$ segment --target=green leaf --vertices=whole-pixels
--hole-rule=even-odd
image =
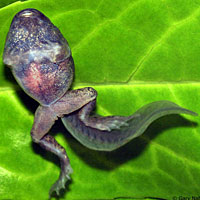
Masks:
[[[0,144],[0,198],[21,200],[32,199],[47,199],[49,189],[58,177],[60,169],[58,160],[53,156],[32,143],[30,133],[34,117],[34,112],[38,105],[20,90],[13,78],[11,72],[2,64],[2,55],[7,32],[13,17],[19,10],[30,7],[38,9],[48,16],[61,31],[70,44],[75,63],[76,71],[73,88],[81,88],[87,86],[94,87],[98,92],[97,105],[97,113],[104,115],[129,115],[148,103],[161,100],[168,100],[174,102],[183,107],[200,113],[199,88],[200,72],[199,68],[200,40],[200,0],[194,0],[114,0],[64,0],[47,0],[9,1],[1,0],[0,7],[0,34],[2,38],[0,48]],[[200,185],[200,140],[199,117],[172,115],[161,118],[153,123],[141,137],[137,138],[118,150],[109,153],[92,151],[82,146],[79,142],[72,138],[60,122],[55,125],[51,132],[66,149],[73,168],[72,180],[62,198],[67,199],[111,199],[117,197],[132,197],[133,199],[151,197],[170,199],[174,197],[198,197]]]

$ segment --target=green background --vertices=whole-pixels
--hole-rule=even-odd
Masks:
[[[10,71],[2,62],[2,57],[6,36],[13,16],[19,11],[25,8],[36,8],[45,14],[61,31],[69,43],[75,63],[76,71],[73,89],[88,86],[94,87],[98,91],[97,106],[97,113],[104,115],[129,115],[144,105],[153,101],[164,100],[169,100],[200,114],[200,55],[200,0],[77,0],[30,0],[26,1],[0,0],[0,34],[1,40],[0,55],[0,199],[26,200],[30,199],[47,199],[49,189],[58,177],[60,169],[58,159],[31,142],[30,132],[34,117],[34,112],[38,104],[24,93],[17,85]],[[199,117],[194,117],[183,115],[170,115],[162,118],[153,123],[141,137],[137,138],[118,150],[110,153],[92,151],[79,144],[65,129],[59,120],[50,132],[66,149],[73,168],[72,181],[67,187],[67,191],[62,193],[61,199],[112,199],[116,197],[129,197],[133,199],[151,197],[170,199],[174,196],[190,197],[195,196],[200,196],[200,140]]]

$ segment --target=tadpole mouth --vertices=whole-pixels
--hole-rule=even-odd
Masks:
[[[45,17],[41,12],[37,10],[32,8],[27,8],[29,9],[25,9],[19,12],[19,14],[18,12],[16,16],[20,18],[35,18],[39,17],[40,18],[44,18]]]
[[[32,8],[28,8],[28,9],[21,10],[17,15],[19,16],[17,17],[33,17],[40,16],[42,13],[41,12],[37,10]]]
[[[20,16],[26,17],[30,17],[35,14],[35,13],[30,10],[26,10],[20,14],[22,15]]]

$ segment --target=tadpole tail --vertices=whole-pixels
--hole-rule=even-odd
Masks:
[[[116,149],[144,133],[144,132],[151,123],[157,119],[163,116],[173,114],[187,114],[197,116],[198,114],[187,109],[183,108],[172,102],[168,101],[158,101],[146,105],[139,109],[132,115],[128,117],[124,117],[124,121],[128,122],[128,126],[123,126],[118,129],[114,129],[110,131],[103,131],[96,128],[93,128],[85,125],[79,118],[78,112],[72,113],[62,118],[62,121],[69,132],[81,143],[85,146],[91,149],[102,151],[111,151]]]

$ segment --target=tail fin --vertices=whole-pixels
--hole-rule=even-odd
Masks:
[[[139,109],[132,115],[127,117],[113,117],[115,121],[118,118],[119,122],[123,122],[119,129],[113,129],[109,131],[96,128],[86,125],[83,120],[81,120],[79,113],[81,110],[77,111],[66,116],[62,118],[62,121],[69,132],[81,143],[85,146],[91,149],[102,151],[111,151],[116,149],[144,133],[144,132],[151,123],[157,119],[163,116],[173,114],[178,114],[182,113],[196,116],[196,113],[181,107],[174,103],[169,101],[158,101],[146,105]],[[100,120],[105,121],[105,117],[99,117],[98,122]],[[112,121],[108,122],[112,124]]]

